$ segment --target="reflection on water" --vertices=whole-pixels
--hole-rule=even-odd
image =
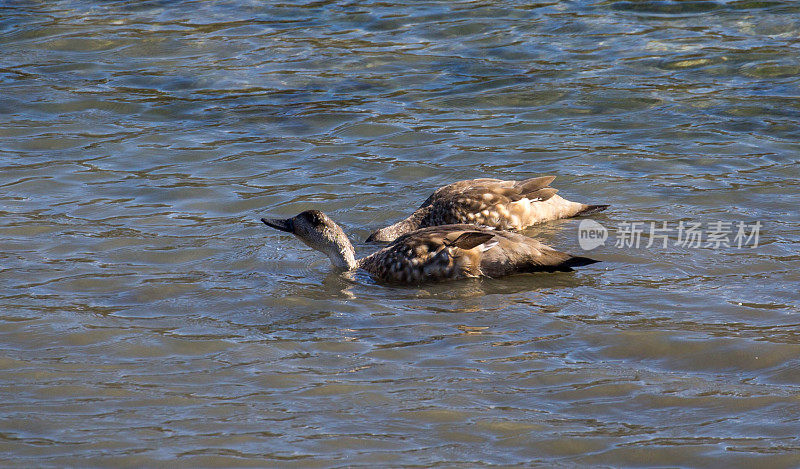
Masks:
[[[360,2],[76,2],[6,2],[0,6],[0,279],[0,385],[3,391],[0,443],[4,465],[257,465],[337,466],[357,464],[704,466],[749,462],[767,467],[800,466],[797,386],[800,381],[798,301],[798,75],[796,39],[800,30],[800,7],[789,1]],[[362,256],[376,247],[361,243],[371,231],[403,217],[435,188],[458,179],[487,176],[518,178],[557,174],[556,185],[568,199],[613,204],[594,219],[610,229],[625,221],[763,223],[758,249],[602,246],[590,254],[604,261],[576,272],[454,282],[414,288],[378,285],[362,274],[339,276],[321,255],[257,222],[260,215],[290,216],[309,208],[321,209],[340,222]],[[577,220],[564,220],[531,229],[528,233],[562,250],[578,253]]]

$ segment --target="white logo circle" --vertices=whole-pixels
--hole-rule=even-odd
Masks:
[[[578,230],[578,241],[581,248],[588,251],[604,245],[608,237],[608,230],[599,223],[590,219],[585,219],[580,222]]]

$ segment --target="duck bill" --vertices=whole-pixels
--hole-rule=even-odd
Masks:
[[[294,232],[294,225],[292,219],[280,219],[262,218],[261,221],[268,226],[277,229],[281,231],[292,233]]]

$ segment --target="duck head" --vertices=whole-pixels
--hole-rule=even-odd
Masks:
[[[344,232],[332,219],[322,212],[317,210],[307,210],[291,218],[285,219],[262,218],[261,221],[268,226],[286,232],[293,234],[308,246],[327,255],[335,267],[348,270],[356,267],[355,252],[353,246]]]

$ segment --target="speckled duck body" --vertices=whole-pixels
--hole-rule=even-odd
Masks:
[[[359,261],[358,266],[368,272],[377,279],[385,282],[416,283],[479,277],[500,277],[516,273],[543,271],[569,270],[573,267],[593,263],[591,259],[573,256],[556,250],[533,239],[517,233],[480,228],[472,225],[460,224],[424,228],[402,236],[386,247]]]
[[[608,205],[589,205],[569,201],[557,195],[557,190],[547,186],[555,179],[553,175],[519,181],[484,178],[456,182],[439,188],[409,217],[372,233],[367,240],[388,242],[402,235],[421,228],[451,224],[467,224],[483,226],[504,230],[522,230],[535,224],[557,219],[592,214],[606,209]]]

